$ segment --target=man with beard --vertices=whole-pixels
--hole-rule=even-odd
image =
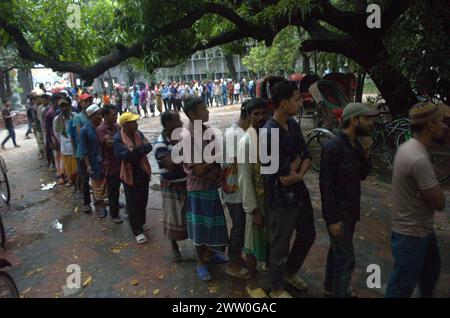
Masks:
[[[399,147],[394,160],[392,188],[392,208],[394,213],[391,224],[392,228],[391,241],[392,253],[395,260],[395,267],[388,284],[385,297],[392,298],[405,298],[410,297],[416,285],[418,285],[421,297],[432,298],[439,276],[441,263],[440,258],[439,248],[434,230],[434,210],[442,211],[445,207],[445,196],[435,175],[428,151],[435,144],[444,144],[448,137],[448,128],[444,121],[444,117],[450,116],[449,106],[440,106],[430,103],[420,103],[411,108],[409,114],[413,137]]]
[[[370,156],[371,139],[367,137],[370,133],[370,126],[369,117],[377,115],[377,111],[371,111],[364,105],[360,103],[349,103],[343,110],[341,130],[331,141],[327,143],[322,151],[320,169],[320,188],[322,203],[322,211],[330,237],[330,247],[328,252],[325,279],[325,296],[340,298],[353,296],[350,287],[352,273],[355,267],[355,255],[353,245],[353,236],[356,224],[360,218],[361,181],[366,179],[371,167]],[[357,139],[364,136],[362,143]]]

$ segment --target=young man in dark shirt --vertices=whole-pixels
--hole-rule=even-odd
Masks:
[[[273,117],[264,126],[267,130],[267,135],[264,139],[267,143],[268,152],[272,158],[279,157],[279,168],[274,174],[264,174],[265,184],[266,203],[268,218],[268,228],[270,240],[269,257],[269,267],[272,289],[270,296],[274,298],[292,298],[290,294],[284,290],[282,279],[300,291],[307,288],[306,284],[298,277],[297,273],[301,267],[315,239],[315,231],[313,213],[309,192],[303,179],[311,164],[311,156],[305,142],[299,125],[292,117],[298,114],[301,104],[301,97],[297,87],[292,82],[282,81],[275,84],[272,89],[271,94],[275,110]],[[294,243],[290,251],[290,243],[295,228],[297,233]],[[279,136],[272,141],[272,135],[277,136],[277,132]]]
[[[350,285],[352,272],[355,266],[355,255],[352,241],[356,223],[360,217],[360,207],[361,181],[366,178],[370,170],[370,162],[369,157],[371,142],[370,138],[363,139],[363,145],[358,141],[358,137],[366,137],[370,132],[369,116],[376,115],[376,112],[371,111],[364,105],[360,103],[350,103],[344,109],[343,114],[342,131],[329,142],[325,146],[322,152],[320,170],[320,188],[322,203],[322,213],[327,224],[330,237],[330,248],[328,252],[325,282],[325,296],[341,298],[352,296]]]
[[[8,131],[8,135],[3,141],[1,145],[1,149],[5,149],[5,143],[11,138],[15,147],[17,148],[21,146],[16,143],[14,125],[13,120],[14,114],[10,114],[11,103],[10,99],[4,99],[3,101],[4,107],[2,111],[2,116],[4,121],[5,127]]]

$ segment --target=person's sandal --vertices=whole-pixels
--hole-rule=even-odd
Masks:
[[[268,298],[268,296],[267,294],[262,288],[250,289],[250,286],[247,286],[246,289],[247,292],[251,299],[252,298]]]
[[[276,296],[271,292],[270,294],[270,298],[293,298],[293,296],[289,293],[287,291],[283,291],[280,295]]]
[[[284,280],[286,282],[292,286],[293,287],[300,291],[303,291],[307,289],[308,287],[308,286],[301,278],[296,275],[292,276],[285,275]]]
[[[203,281],[207,282],[211,281],[212,278],[210,274],[206,265],[201,265],[203,266],[197,266],[197,274],[199,278]]]
[[[237,272],[228,267],[225,270],[226,273],[231,276],[235,278],[243,280],[247,280],[251,278],[250,272],[246,269],[243,267],[242,266],[238,272]],[[257,296],[256,298],[258,298]]]
[[[148,241],[147,237],[143,234],[138,234],[140,235],[136,236],[136,241],[140,244],[144,244],[148,242]]]

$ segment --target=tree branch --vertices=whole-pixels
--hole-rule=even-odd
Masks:
[[[406,10],[411,7],[414,1],[412,0],[391,0],[389,4],[386,8],[382,9],[381,16],[381,29],[382,33],[385,33]]]
[[[154,40],[159,37],[177,33],[181,30],[191,27],[193,23],[208,13],[219,15],[236,25],[237,28],[246,31],[240,32],[226,33],[220,37],[213,39],[210,43],[219,43],[223,44],[228,39],[239,40],[239,34],[244,37],[249,36],[259,37],[261,32],[261,28],[245,20],[227,6],[216,3],[205,3],[202,8],[188,13],[183,17],[176,21],[164,25],[154,32],[148,34],[140,41],[129,47],[123,47],[119,50],[115,50],[102,58],[96,63],[90,66],[86,67],[77,62],[63,61],[45,56],[35,51],[29,44],[20,30],[0,17],[0,28],[4,29],[13,39],[17,43],[17,48],[22,58],[27,59],[46,66],[56,71],[77,73],[81,75],[84,80],[91,81],[109,69],[132,57],[140,58],[147,51],[152,50]]]

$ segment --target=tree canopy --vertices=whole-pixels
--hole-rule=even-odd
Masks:
[[[422,73],[412,71],[414,61],[423,61],[425,70],[432,73],[431,80],[434,88],[442,75],[447,77],[448,67],[442,60],[442,53],[448,52],[448,30],[445,12],[449,12],[444,0],[374,0],[381,8],[381,29],[370,29],[367,25],[367,0],[206,0],[163,1],[157,0],[105,0],[61,1],[6,0],[0,3],[0,42],[3,46],[13,43],[22,57],[61,71],[78,73],[89,82],[110,68],[130,59],[138,59],[148,71],[161,66],[177,65],[196,51],[221,45],[232,51],[241,49],[250,38],[268,46],[277,45],[276,36],[284,36],[283,31],[289,26],[299,27],[308,34],[299,39],[300,45],[289,49],[305,52],[325,52],[336,53],[354,61],[369,73],[394,112],[400,114],[409,108],[417,100],[411,88]],[[79,4],[81,9],[81,28],[70,28],[67,24],[68,14],[67,7],[71,4]],[[433,20],[420,10],[430,7],[434,8]],[[439,25],[437,36],[428,32],[435,24]],[[408,48],[412,57],[407,61],[402,57]],[[423,45],[424,51],[416,51]],[[432,49],[424,44],[434,45]],[[282,51],[287,48],[277,47]]]

